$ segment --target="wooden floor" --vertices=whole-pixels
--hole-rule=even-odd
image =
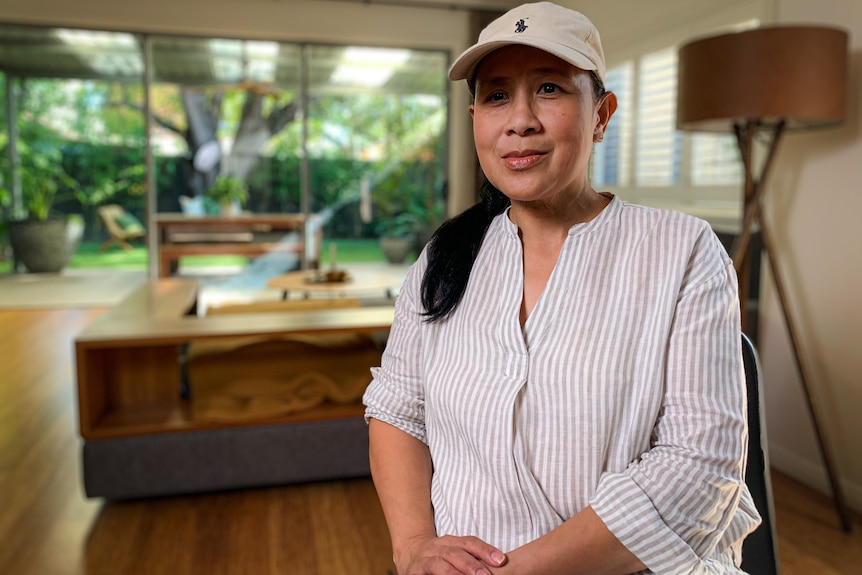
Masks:
[[[0,461],[0,575],[238,575],[385,575],[393,569],[385,524],[369,479],[105,504],[82,494],[75,399],[72,342],[75,334],[102,312],[97,310],[0,310]],[[857,515],[853,534],[841,533],[830,500],[777,473],[774,478],[779,548],[783,575],[842,575],[862,572],[862,524]]]

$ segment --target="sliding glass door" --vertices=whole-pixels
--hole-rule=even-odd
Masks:
[[[152,234],[156,229],[148,217],[207,217],[237,210],[255,214],[304,214],[316,225],[316,259],[332,253],[322,243],[338,243],[344,258],[383,261],[377,241],[380,236],[399,235],[412,238],[412,258],[445,212],[446,190],[445,150],[447,121],[446,52],[357,46],[322,45],[165,35],[141,36],[120,32],[0,25],[0,96],[3,100],[0,129],[0,206],[3,223],[30,213],[39,183],[53,185],[51,214],[76,214],[83,224],[82,244],[71,265],[99,265],[113,258],[121,264],[145,269],[147,256],[144,233],[118,241],[101,208],[118,205],[126,226],[140,225]],[[227,257],[227,263],[241,267],[250,257]],[[8,253],[5,230],[0,229],[0,249]],[[152,157],[152,175],[147,170],[147,144]],[[183,258],[190,270],[198,260]],[[171,272],[184,273],[182,264]],[[143,80],[150,77],[148,94]]]

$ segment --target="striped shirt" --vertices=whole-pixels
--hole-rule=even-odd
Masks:
[[[522,247],[517,228],[505,213],[495,218],[485,236],[461,302],[446,319],[433,323],[423,322],[420,287],[426,261],[423,253],[401,289],[388,345],[364,397],[366,416],[392,424],[427,444],[433,461],[432,498],[438,534],[473,535],[508,551],[546,534],[590,504],[613,534],[654,573],[738,573],[741,542],[760,520],[742,479],[747,430],[736,277],[731,261],[706,222],[687,215],[629,204],[615,198],[594,220],[571,227],[549,281],[522,329],[518,319],[523,291]]]

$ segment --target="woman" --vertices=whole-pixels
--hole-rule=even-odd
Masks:
[[[477,154],[488,181],[482,202],[442,226],[412,269],[400,293],[387,349],[366,395],[372,473],[390,531],[398,575],[432,574],[737,573],[742,539],[760,520],[743,483],[746,427],[736,279],[731,262],[707,224],[690,216],[631,205],[592,189],[586,175],[592,144],[600,140],[616,108],[616,96],[603,90],[605,67],[598,32],[584,15],[552,4],[542,3],[517,7],[489,25],[450,70],[449,79],[468,81]]]

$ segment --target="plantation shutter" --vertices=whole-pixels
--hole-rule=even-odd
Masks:
[[[677,49],[669,48],[646,56],[640,61],[637,118],[636,153],[635,177],[637,186],[671,186],[679,183],[681,151],[681,134],[675,130],[677,67]]]
[[[618,107],[606,129],[603,142],[594,145],[591,182],[595,186],[628,186],[629,180],[631,150],[631,133],[633,89],[633,64],[629,62],[623,65],[607,71],[605,89],[617,95]]]

